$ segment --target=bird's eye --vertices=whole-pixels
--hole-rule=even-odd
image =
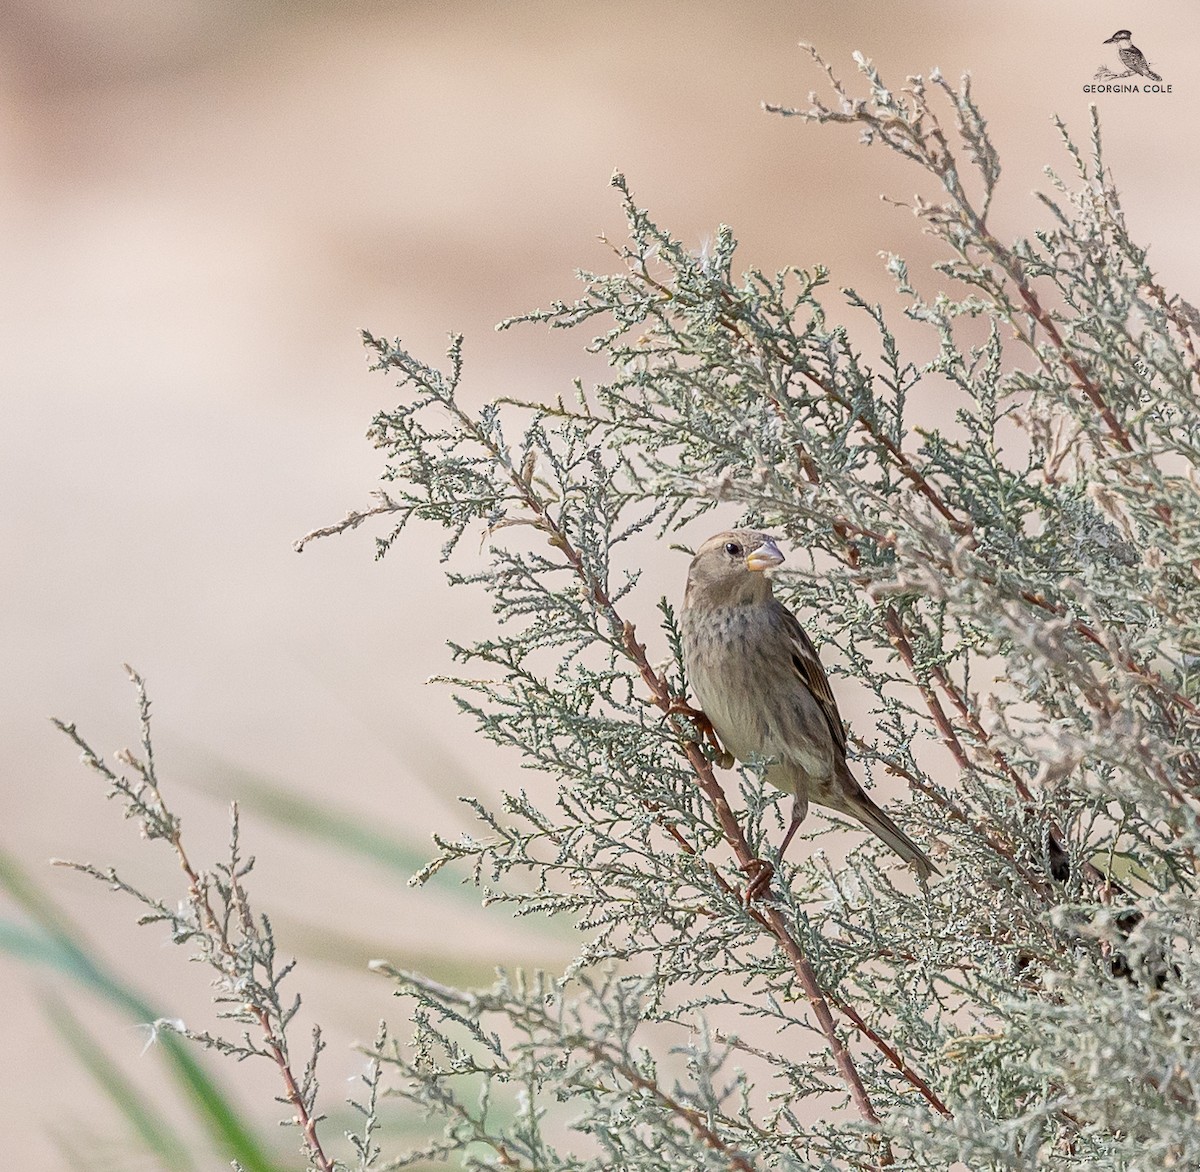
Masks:
[[[743,551],[741,546],[735,542],[728,542],[724,547],[726,553],[732,557],[737,557],[741,556]]]

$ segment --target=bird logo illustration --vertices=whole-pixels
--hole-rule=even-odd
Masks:
[[[1096,79],[1124,78],[1136,74],[1158,83],[1162,78],[1152,70],[1145,56],[1132,42],[1132,35],[1129,29],[1120,29],[1102,43],[1115,45],[1122,70],[1121,72],[1115,72],[1102,65],[1096,74]]]

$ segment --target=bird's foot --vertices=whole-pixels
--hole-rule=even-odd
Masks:
[[[762,898],[771,898],[770,884],[775,874],[775,866],[768,861],[760,858],[751,859],[743,868],[750,876],[744,895],[744,901],[748,905]]]
[[[731,769],[735,762],[734,756],[722,747],[710,719],[700,710],[692,706],[682,699],[673,698],[663,717],[682,715],[691,721],[712,747],[714,751],[713,761],[720,769]]]
[[[691,720],[706,736],[712,729],[711,723],[703,711],[694,707],[681,698],[675,696],[670,699],[669,706],[665,709],[664,716],[682,715]]]

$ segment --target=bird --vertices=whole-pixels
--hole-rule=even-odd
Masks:
[[[939,872],[927,856],[865,792],[848,767],[846,731],[818,653],[795,615],[775,597],[769,574],[785,560],[774,538],[746,528],[717,533],[699,547],[690,565],[679,627],[686,674],[704,715],[729,755],[744,763],[754,758],[768,761],[764,779],[793,797],[790,821],[778,855],[780,860],[805,817],[811,802],[853,817],[911,865],[922,882]],[[773,869],[768,866],[763,884],[755,877],[746,898],[761,892]]]
[[[1116,32],[1103,43],[1117,45],[1119,58],[1127,71],[1142,75],[1154,81],[1162,81],[1161,77],[1152,71],[1144,55],[1137,47],[1132,44],[1130,30],[1122,29]]]

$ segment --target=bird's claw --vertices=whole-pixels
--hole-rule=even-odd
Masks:
[[[707,740],[714,750],[713,763],[722,769],[731,769],[735,762],[735,757],[722,746],[711,722],[704,712],[679,699],[673,699],[664,713],[664,719],[670,716],[679,715],[686,717],[695,725],[703,738]]]
[[[748,905],[764,897],[770,898],[770,885],[775,873],[775,866],[768,861],[760,858],[756,858],[749,861],[743,868],[750,876],[744,895],[744,902]]]
[[[706,733],[712,729],[712,724],[703,712],[689,704],[684,700],[677,697],[672,697],[664,713],[664,718],[675,715],[681,715],[687,717],[702,731]]]

